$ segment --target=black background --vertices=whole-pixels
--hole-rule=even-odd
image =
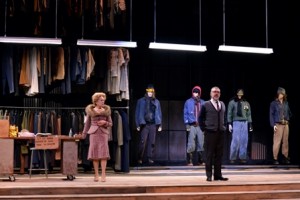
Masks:
[[[127,0],[127,28],[119,30],[91,32],[87,26],[82,33],[81,18],[68,19],[68,32],[64,36],[60,28],[60,20],[64,15],[62,6],[58,16],[58,37],[62,36],[65,43],[72,43],[83,36],[87,38],[132,40],[137,42],[138,47],[130,50],[130,61],[129,65],[131,129],[135,139],[134,110],[136,100],[144,95],[146,86],[150,83],[154,84],[156,95],[166,106],[164,116],[165,122],[175,118],[175,127],[180,124],[177,130],[183,132],[184,128],[182,124],[181,113],[177,112],[177,116],[172,116],[172,110],[178,108],[191,94],[191,90],[194,85],[201,85],[203,99],[208,100],[211,87],[218,85],[221,89],[221,99],[227,104],[238,88],[243,88],[245,92],[245,97],[251,104],[255,138],[262,138],[270,151],[272,140],[272,129],[269,124],[269,104],[274,99],[278,86],[286,89],[293,116],[290,128],[290,154],[293,161],[298,164],[299,156],[299,129],[297,125],[299,109],[298,96],[298,75],[299,59],[297,47],[299,46],[299,14],[297,5],[294,1],[236,0],[201,0],[201,16],[199,12],[199,0],[184,1],[156,0],[156,9],[154,9],[154,1]],[[149,42],[158,42],[203,45],[207,45],[207,52],[194,52],[155,50],[148,49]],[[218,46],[223,44],[241,46],[264,47],[273,48],[275,53],[268,55],[226,52],[218,52]],[[21,15],[13,19],[8,19],[7,30],[7,35],[29,36],[30,18]],[[83,106],[90,102],[91,89],[84,95],[74,93],[66,98],[70,100],[70,105]],[[53,20],[55,16],[52,8],[48,17],[50,22],[45,29],[45,36],[55,36]],[[4,96],[0,98],[3,105],[18,103],[22,101],[20,97]],[[61,100],[67,97],[46,95],[42,97]],[[172,130],[172,125],[163,126],[164,131],[169,134]],[[1,28],[4,23],[4,15],[1,11]],[[225,4],[225,25],[223,10]]]

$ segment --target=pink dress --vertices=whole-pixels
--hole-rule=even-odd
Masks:
[[[105,111],[97,112],[94,110],[95,106],[91,104],[86,107],[87,120],[86,120],[83,132],[83,137],[85,138],[88,133],[90,136],[90,141],[88,155],[88,160],[110,159],[109,146],[108,147],[109,131],[109,127],[113,126],[112,125],[111,112],[110,106],[106,105],[103,106],[104,110]],[[98,126],[97,123],[100,120],[104,120],[108,123],[102,126]]]

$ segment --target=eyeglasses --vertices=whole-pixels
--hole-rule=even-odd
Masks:
[[[214,93],[220,93],[220,91],[211,91]]]

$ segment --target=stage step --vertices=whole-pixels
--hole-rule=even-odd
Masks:
[[[208,200],[212,199],[217,200],[231,200],[236,199],[243,200],[266,199],[285,199],[294,200],[299,198],[300,194],[300,190],[282,190],[272,191],[266,190],[264,191],[257,191],[221,192],[190,192],[182,193],[178,192],[174,193],[145,193],[123,194],[70,194],[36,195],[8,195],[0,196],[0,199],[18,199],[27,200],[40,199],[55,200],[74,199],[78,200],[89,199],[95,200],[99,199],[122,200],[154,200],[152,199],[161,200],[165,199],[172,200],[178,200],[187,199],[191,200],[202,199]]]
[[[28,175],[16,175],[16,181],[9,181],[6,175],[0,185],[0,199],[18,199],[22,200],[45,199],[51,200],[66,199],[75,199],[79,200],[84,199],[137,200],[149,199],[154,200],[166,199],[173,200],[192,199],[190,200],[203,199],[237,200],[274,199],[284,199],[295,200],[300,197],[300,170],[298,167],[284,166],[272,167],[268,168],[264,167],[236,166],[226,166],[223,170],[224,177],[228,177],[230,181],[217,181],[207,182],[204,168],[178,169],[166,169],[162,168],[150,169],[139,168],[128,173],[116,173],[108,170],[106,182],[94,182],[93,172],[89,173],[79,173],[71,180],[67,179],[65,175],[59,173],[51,174],[47,178],[42,174],[36,174],[30,179]]]
[[[167,199],[182,200],[183,198],[192,199],[218,199],[222,200],[233,199],[252,199],[294,199],[300,197],[300,183],[290,183],[286,184],[254,184],[232,185],[217,184],[209,185],[211,184],[194,186],[137,186],[133,187],[125,186],[116,187],[102,186],[92,186],[62,187],[40,187],[30,188],[26,187],[6,188],[0,188],[0,199],[20,199],[24,200],[35,199],[51,199],[55,200],[60,199],[108,199],[121,200],[144,199]]]

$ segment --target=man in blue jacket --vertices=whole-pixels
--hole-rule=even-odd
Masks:
[[[155,147],[155,140],[157,131],[161,132],[162,128],[162,115],[161,108],[159,100],[155,96],[155,90],[152,84],[147,86],[145,96],[139,99],[138,99],[136,107],[135,115],[135,119],[137,130],[141,133],[140,138],[138,154],[139,158],[138,163],[141,164],[143,163],[144,154],[146,150],[147,160],[150,165],[154,163],[153,159]]]
[[[184,121],[188,135],[187,148],[188,165],[191,166],[193,165],[193,152],[197,152],[198,161],[198,165],[203,163],[203,159],[204,153],[203,155],[204,147],[203,148],[204,140],[204,135],[200,128],[199,123],[199,116],[201,111],[201,107],[204,103],[204,101],[201,97],[201,91],[202,93],[200,86],[194,86],[192,90],[192,96],[188,99],[186,101],[184,105]]]

